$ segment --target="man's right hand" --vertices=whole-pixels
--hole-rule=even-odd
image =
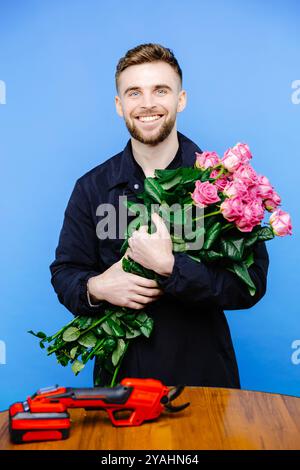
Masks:
[[[102,274],[92,277],[88,281],[88,290],[92,301],[96,303],[100,300],[104,300],[114,305],[135,309],[141,309],[145,307],[145,305],[158,299],[163,294],[163,290],[158,286],[157,281],[149,279],[130,273],[124,271],[122,267],[122,258]],[[124,256],[126,257],[127,251]]]

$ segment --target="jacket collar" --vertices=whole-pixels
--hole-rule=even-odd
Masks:
[[[131,139],[129,139],[123,151],[116,156],[117,161],[115,173],[110,176],[110,180],[109,187],[110,189],[119,184],[123,184],[129,182],[132,178],[132,176],[135,172],[134,158],[132,152]],[[194,142],[178,131],[177,132],[179,146],[181,150],[182,162],[182,167],[192,167],[195,162],[195,151],[200,153],[203,151]]]

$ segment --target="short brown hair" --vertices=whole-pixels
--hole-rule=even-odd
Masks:
[[[168,63],[176,72],[179,75],[181,87],[182,87],[182,71],[174,54],[172,50],[164,47],[159,44],[148,43],[144,44],[141,44],[127,51],[124,57],[121,58],[118,63],[116,68],[115,79],[115,83],[117,92],[119,91],[118,86],[118,80],[121,73],[123,71],[130,66],[135,65],[152,62],[158,61],[162,61]]]

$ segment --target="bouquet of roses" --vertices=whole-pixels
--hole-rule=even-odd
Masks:
[[[160,276],[124,255],[134,231],[143,225],[148,226],[148,233],[152,234],[154,229],[151,218],[154,205],[168,227],[174,252],[184,252],[196,262],[215,263],[232,272],[243,282],[251,295],[255,294],[256,288],[247,269],[254,263],[254,248],[256,243],[292,233],[292,229],[290,215],[279,208],[281,199],[267,178],[255,172],[250,163],[252,157],[248,144],[238,143],[233,147],[228,149],[221,158],[214,152],[195,153],[195,163],[193,168],[182,167],[170,170],[155,170],[155,177],[147,177],[144,181],[144,191],[137,196],[143,204],[126,201],[127,209],[133,213],[139,212],[140,215],[130,222],[125,233],[125,239],[120,251],[124,270],[159,282]],[[136,310],[107,303],[100,318],[84,316],[77,316],[52,336],[48,336],[43,332],[29,332],[40,339],[41,349],[48,343],[47,351],[48,355],[55,353],[58,363],[65,366],[71,362],[73,372],[77,375],[89,360],[97,357],[101,364],[110,374],[111,380],[109,384],[96,383],[96,385],[114,386],[118,372],[129,345],[138,336],[143,335],[149,337],[153,328],[153,319],[147,315],[146,310]],[[267,212],[271,213],[268,223],[261,224]]]

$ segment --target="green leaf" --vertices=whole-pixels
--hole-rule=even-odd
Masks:
[[[160,182],[161,186],[164,190],[168,190],[179,184],[180,184],[182,178],[180,174],[177,173],[171,178],[167,181],[163,182]]]
[[[254,256],[252,251],[247,257],[245,261],[245,263],[248,269],[254,262]]]
[[[186,185],[194,182],[201,177],[202,171],[199,169],[198,169],[186,167],[184,168],[182,168],[182,184],[184,184]]]
[[[28,333],[31,334],[36,337],[43,339],[47,338],[47,336],[44,332],[38,331],[40,332],[35,333],[31,330],[29,330]]]
[[[258,240],[261,241],[266,241],[274,238],[274,236],[275,236],[271,227],[267,226],[263,227],[258,231]]]
[[[201,176],[201,182],[204,182],[209,180],[209,177],[212,171],[212,169],[213,168],[209,167],[208,168],[204,170]]]
[[[96,359],[100,361],[103,360],[105,358],[105,354],[106,354],[104,350],[103,349],[99,349],[101,350],[97,350],[95,353],[95,357],[96,355],[98,359]]]
[[[97,341],[97,339],[95,335],[90,331],[89,332],[83,335],[78,339],[78,343],[83,346],[88,348],[93,347],[96,345]]]
[[[159,203],[163,202],[162,201],[163,188],[160,185],[156,179],[151,177],[147,177],[144,181],[144,188],[147,194],[151,196],[153,200]]]
[[[136,316],[136,320],[141,323],[145,322],[149,317],[148,316],[145,312],[141,312],[137,315]]]
[[[125,350],[126,344],[123,339],[119,339],[118,341],[117,348],[113,351],[112,358],[112,362],[114,366],[117,366],[118,363],[121,358],[122,357]]]
[[[245,239],[245,247],[249,248],[250,247],[258,240],[258,232],[253,230],[252,231]]]
[[[206,233],[205,236],[205,241],[203,245],[203,249],[207,249],[206,250],[210,249],[219,236],[219,233],[220,235],[222,225],[221,222],[217,222],[213,224]]]
[[[156,169],[155,171],[155,175],[158,179],[160,184],[161,184],[167,181],[171,181],[174,178],[182,174],[182,168],[177,168],[179,169]]]
[[[125,339],[132,339],[141,335],[141,332],[139,330],[130,328],[127,325],[126,333],[125,337],[127,338]]]
[[[79,360],[75,360],[72,365],[71,367],[75,375],[76,375],[84,368],[84,364],[80,361]]]
[[[70,354],[71,358],[74,359],[76,355],[77,349],[78,351],[78,346],[76,346],[71,349]]]
[[[101,326],[102,325],[97,325],[95,329],[93,330],[100,336],[102,336],[104,332],[104,331]]]
[[[249,274],[247,267],[244,263],[234,263],[233,265],[233,269],[228,269],[236,273],[240,279],[247,285],[251,296],[253,296],[254,295],[256,291],[256,287],[252,280],[252,279]]]
[[[243,257],[244,247],[244,238],[229,238],[227,239],[221,238],[220,242],[221,248],[221,250],[224,256],[234,261],[241,261]]]
[[[111,330],[113,335],[119,337],[123,337],[125,336],[125,332],[119,324],[111,318],[109,318],[108,317],[107,322]]]
[[[153,325],[154,323],[152,318],[148,317],[146,321],[145,321],[141,327],[141,332],[144,333],[142,334],[148,338],[149,336],[150,338],[151,333],[153,329]]]
[[[61,364],[64,368],[65,367],[68,365],[69,361],[69,357],[65,355],[64,351],[62,351],[56,356],[57,358],[57,362]]]
[[[113,335],[112,329],[110,327],[107,322],[107,319],[105,322],[101,324],[101,328],[109,335]]]
[[[90,327],[94,319],[90,317],[86,316],[80,316],[76,318],[75,326],[79,328],[81,330],[88,329],[86,328]]]
[[[80,335],[80,332],[78,328],[72,327],[70,327],[66,329],[63,334],[63,339],[65,342],[69,342],[74,341],[78,339]]]
[[[117,340],[115,338],[111,337],[106,339],[103,345],[103,349],[107,352],[112,352],[115,348],[117,344]]]

